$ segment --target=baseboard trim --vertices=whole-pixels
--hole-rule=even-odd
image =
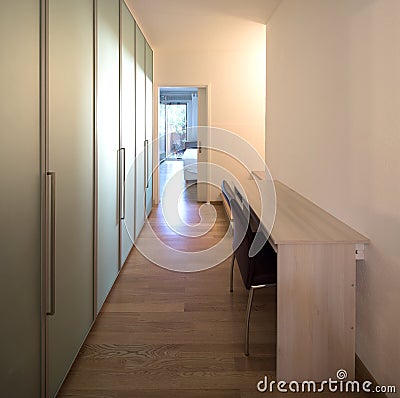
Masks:
[[[369,381],[372,383],[371,389],[374,389],[378,384],[376,380],[362,361],[358,356],[356,353],[355,362],[355,366],[356,380],[362,383],[362,382]],[[382,393],[381,393],[372,392],[367,395],[372,398],[379,397],[379,398],[386,397],[386,394]]]

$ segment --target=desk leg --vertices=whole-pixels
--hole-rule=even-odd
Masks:
[[[336,378],[336,372],[340,369],[346,369],[349,379],[354,379],[355,357],[355,258],[354,245],[344,244],[309,244],[307,245],[279,245],[278,250],[277,359],[277,380],[296,381],[312,380],[318,382],[330,378]]]

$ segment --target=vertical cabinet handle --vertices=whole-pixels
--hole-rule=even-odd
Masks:
[[[56,219],[55,213],[56,209],[55,202],[55,192],[56,176],[55,172],[47,172],[47,176],[50,177],[50,204],[49,208],[50,212],[49,216],[50,224],[49,232],[50,240],[49,248],[50,250],[50,270],[48,276],[50,273],[50,279],[48,283],[49,289],[50,307],[46,314],[51,316],[55,315],[56,293],[55,289],[56,287],[56,254],[55,250],[56,248],[55,241]]]
[[[145,163],[144,161],[145,169],[145,189],[149,188],[148,187],[148,158],[149,158],[148,154],[148,150],[149,144],[148,146],[148,141],[147,138],[144,142],[144,147],[145,151],[144,156],[145,154]]]
[[[125,219],[125,208],[126,204],[125,199],[126,196],[125,191],[125,185],[126,163],[126,153],[125,148],[121,148],[119,152],[119,158],[120,180],[119,178],[120,184],[119,182],[120,188],[119,190],[120,194],[120,219],[123,220]]]
[[[199,141],[198,144],[198,153],[202,153],[201,141]]]

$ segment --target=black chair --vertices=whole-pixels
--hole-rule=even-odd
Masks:
[[[232,199],[234,199],[234,193],[231,187],[227,181],[223,179],[221,187],[222,188],[222,192],[225,198],[229,204],[229,206]]]
[[[224,207],[231,225],[232,227],[233,225],[232,220],[233,222],[232,216],[231,205],[231,201],[234,197],[234,193],[231,187],[227,181],[223,179],[221,186],[222,195],[223,203]]]
[[[249,251],[255,236],[251,229],[249,221],[250,219],[250,211],[248,207],[240,205],[236,199],[232,199],[231,202],[234,224],[233,251],[230,280],[230,289],[233,293],[233,277],[234,263],[236,259],[245,288],[249,290],[249,294],[246,315],[245,340],[245,355],[249,356],[249,330],[250,316],[254,292],[254,290],[259,288],[276,286],[277,276],[277,257],[275,252],[267,241],[260,251],[253,257],[249,257]]]
[[[254,234],[258,231],[259,225],[259,220],[258,218],[250,207],[248,203],[236,186],[234,188],[234,196],[238,201],[242,208],[245,207],[250,211],[249,221],[252,233]]]

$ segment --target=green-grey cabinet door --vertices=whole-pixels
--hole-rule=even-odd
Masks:
[[[97,229],[97,312],[101,308],[118,274],[119,250],[119,188],[118,171],[121,154],[119,150],[119,34],[119,0],[97,0],[97,21],[96,98],[97,164],[97,206],[98,210]]]
[[[143,227],[145,219],[145,191],[146,187],[145,176],[145,151],[146,129],[146,89],[145,66],[145,39],[141,31],[137,25],[136,27],[136,165],[136,195],[135,230],[135,239],[136,239]]]
[[[0,145],[0,289],[2,298],[0,302],[1,325],[0,396],[9,398],[24,397],[40,397],[40,286],[41,282],[40,253],[40,104],[39,97],[40,61],[39,57],[40,33],[40,5],[38,0],[0,1],[0,119],[1,123]]]
[[[55,174],[48,181],[50,191],[54,189],[54,195],[51,200],[55,210],[55,234],[50,237],[55,240],[55,280],[51,287],[55,300],[48,303],[48,312],[46,330],[47,397],[53,397],[57,392],[84,340],[93,320],[93,160],[94,129],[93,72],[94,61],[93,52],[93,0],[49,0],[48,34],[49,40],[48,64],[49,70],[48,93],[48,154],[47,171]]]
[[[122,167],[121,171],[123,179],[121,193],[121,231],[120,236],[121,258],[121,266],[123,265],[133,246],[134,241],[135,217],[135,109],[135,36],[136,24],[129,10],[123,1],[121,1],[121,80],[121,129],[120,142],[122,161]]]
[[[146,190],[145,194],[146,200],[146,215],[149,215],[152,208],[153,200],[153,180],[152,176],[153,170],[153,144],[152,146],[153,138],[153,51],[146,41],[145,51],[146,59],[145,67],[146,75],[146,142],[145,167],[147,168],[145,176],[146,180]]]

